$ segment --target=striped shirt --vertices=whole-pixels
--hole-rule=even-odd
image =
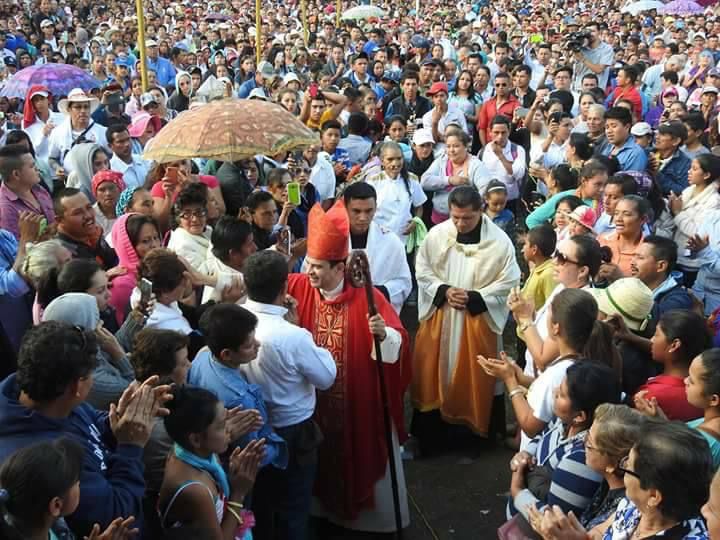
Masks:
[[[587,430],[570,437],[565,436],[565,427],[559,419],[555,419],[545,431],[529,445],[528,450],[535,457],[537,465],[546,467],[550,473],[550,487],[546,499],[542,501],[527,489],[522,490],[511,502],[509,509],[511,515],[519,511],[527,518],[527,507],[532,504],[541,509],[546,505],[557,505],[566,513],[571,510],[577,515],[581,515],[592,499],[594,494],[602,482],[602,476],[588,467],[585,462],[585,447],[584,442]]]

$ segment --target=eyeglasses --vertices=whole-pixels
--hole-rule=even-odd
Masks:
[[[629,460],[629,455],[622,458],[619,463],[616,469],[625,474],[628,474],[640,480],[640,476],[635,472],[631,470],[627,469],[627,467]]]
[[[564,254],[557,250],[553,253],[553,257],[560,266],[564,265],[568,263],[574,264],[579,266],[580,264],[579,262],[571,259]]]
[[[186,220],[190,220],[194,217],[200,219],[207,217],[207,209],[198,209],[196,210],[189,211],[184,211],[178,214],[179,218]]]

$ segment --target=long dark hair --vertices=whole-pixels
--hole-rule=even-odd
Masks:
[[[597,303],[590,293],[579,289],[565,289],[555,296],[551,304],[551,321],[560,326],[560,333],[568,345],[584,358],[604,364],[614,369],[616,373],[620,373],[621,357],[613,342],[613,332],[609,325],[597,319],[599,310]]]
[[[60,438],[51,442],[42,442],[20,449],[7,458],[0,471],[0,538],[11,540],[23,540],[46,519],[49,503],[56,497],[63,497],[79,481],[83,458],[84,450],[79,444],[67,438]],[[9,516],[12,521],[12,525],[7,521]]]

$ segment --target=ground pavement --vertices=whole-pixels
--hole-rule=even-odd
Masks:
[[[463,446],[450,449],[436,456],[404,461],[412,524],[403,532],[403,540],[495,540],[497,536],[497,527],[505,521],[505,506],[510,477],[508,464],[513,454],[499,441],[488,445],[476,437],[475,440],[465,440]],[[315,540],[391,540],[393,535],[362,534],[315,523]],[[417,329],[417,309],[405,307],[402,314],[402,320],[412,337]],[[506,348],[511,354],[514,349],[514,334],[506,331]],[[405,400],[408,423],[411,412],[409,400]]]

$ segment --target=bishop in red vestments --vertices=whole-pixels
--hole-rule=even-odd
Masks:
[[[315,493],[317,497],[316,513],[345,528],[376,532],[389,532],[395,529],[388,456],[374,347],[373,334],[380,336],[385,375],[394,427],[394,443],[398,475],[403,526],[409,523],[405,483],[398,443],[406,438],[403,415],[403,396],[411,379],[408,336],[392,306],[379,291],[375,291],[375,301],[379,314],[369,319],[365,290],[353,288],[345,277],[345,264],[349,248],[349,222],[343,202],[339,200],[326,214],[318,203],[310,211],[307,245],[308,273],[289,276],[289,292],[298,302],[299,324],[311,332],[317,345],[327,348],[332,354],[337,366],[337,376],[332,388],[318,393],[316,418],[325,438],[320,450]]]

